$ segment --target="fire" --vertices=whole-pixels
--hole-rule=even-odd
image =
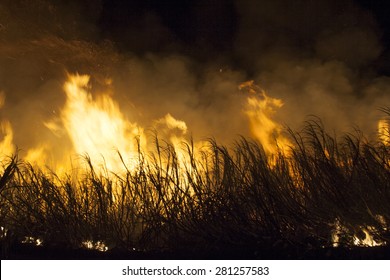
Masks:
[[[255,85],[253,80],[241,84],[238,89],[247,91],[249,95],[247,98],[247,102],[245,112],[249,119],[250,128],[253,135],[262,145],[267,155],[271,156],[276,154],[281,151],[285,154],[288,154],[288,150],[292,145],[288,139],[281,134],[282,130],[282,126],[271,118],[275,113],[277,109],[282,107],[283,103],[281,99],[273,98],[269,96],[257,86]]]
[[[100,240],[96,242],[94,242],[91,240],[87,240],[82,242],[82,246],[87,249],[92,250],[97,250],[103,252],[108,251],[108,246],[104,243],[105,242]]]
[[[372,232],[375,232],[376,230],[374,227],[370,226],[366,227],[368,228],[363,228],[361,229],[364,235],[364,238],[359,238],[355,235],[353,239],[353,242],[355,246],[370,247],[372,247],[386,245],[386,242],[378,241],[375,240],[372,234]]]
[[[346,245],[352,245],[362,247],[369,247],[382,246],[387,244],[387,242],[374,239],[374,234],[379,231],[373,226],[357,226],[356,230],[360,232],[359,236],[355,233],[351,232],[348,228],[342,225],[339,219],[336,218],[334,225],[334,229],[332,233],[332,243],[333,247],[339,247],[340,243],[344,243],[349,241],[352,244],[343,244]],[[387,226],[383,216],[377,214],[376,219],[382,227],[382,228],[386,230]],[[351,240],[345,240],[342,242],[340,242],[343,236],[351,236]]]
[[[188,156],[187,158],[188,153],[185,150],[185,145],[190,145],[186,139],[187,129],[188,129],[186,123],[173,117],[172,115],[168,113],[162,118],[155,121],[154,127],[158,130],[159,138],[161,135],[164,140],[165,138],[174,149],[178,159],[178,167],[183,171],[189,163]]]
[[[187,132],[187,126],[185,122],[177,119],[172,116],[172,115],[168,113],[162,118],[156,121],[154,126],[158,131],[159,135],[163,137],[164,139],[169,140],[170,143],[175,149],[176,154],[181,152],[179,148],[181,144],[186,143],[185,137]]]
[[[130,167],[134,166],[134,162],[137,151],[137,143],[136,138],[141,136],[143,132],[137,125],[125,119],[118,106],[109,95],[104,94],[95,99],[93,99],[88,87],[90,78],[88,75],[70,75],[68,80],[64,85],[64,89],[67,99],[61,114],[61,120],[77,154],[85,154],[90,158],[92,163],[106,168],[112,171],[117,171],[123,169],[123,165],[116,151],[120,153],[124,159],[130,160],[124,164],[130,164]]]
[[[100,168],[117,173],[126,170],[134,170],[138,163],[140,148],[142,152],[152,149],[148,144],[143,128],[125,118],[118,105],[107,92],[95,98],[91,95],[90,75],[68,75],[68,79],[64,84],[63,88],[66,95],[66,101],[61,111],[60,122],[50,121],[44,125],[55,134],[62,134],[57,132],[63,130],[72,143],[72,152],[78,155],[86,155],[94,166]],[[158,133],[158,137],[161,137],[173,147],[178,158],[179,167],[184,171],[185,167],[189,162],[184,147],[190,144],[187,139],[187,124],[183,121],[175,118],[168,112],[164,117],[154,121],[153,126]],[[47,158],[47,147],[45,146],[29,150],[26,159],[33,162],[40,159]],[[69,163],[60,162],[55,170],[61,170],[61,175],[65,169],[64,165],[69,167]],[[197,147],[201,147],[203,141],[195,143]],[[72,162],[72,166],[76,163]]]
[[[89,75],[69,75],[63,86],[66,99],[58,120],[50,120],[44,123],[45,127],[51,131],[59,140],[56,144],[44,139],[41,144],[28,150],[24,157],[25,161],[36,164],[41,167],[50,160],[50,150],[54,149],[63,150],[61,154],[70,156],[71,154],[84,155],[88,157],[95,168],[117,173],[128,170],[136,170],[139,166],[139,152],[152,149],[147,142],[147,138],[144,133],[144,128],[139,126],[136,122],[128,120],[110,94],[106,92],[96,96],[92,94]],[[292,143],[282,134],[283,128],[273,117],[277,110],[283,106],[283,101],[269,96],[252,81],[246,81],[239,86],[239,90],[247,93],[245,106],[243,111],[248,118],[250,131],[255,138],[263,147],[266,154],[271,157],[280,153],[288,157]],[[159,136],[173,148],[177,158],[177,168],[181,182],[186,183],[186,176],[191,173],[191,160],[200,160],[208,146],[202,141],[189,142],[187,138],[188,128],[186,122],[167,113],[164,117],[157,119],[152,123]],[[377,246],[386,244],[374,239],[376,229],[371,226],[359,226],[360,238],[342,225],[342,221],[336,219],[333,232],[331,237],[333,246],[338,246],[343,236],[353,236],[351,243],[357,246]],[[0,120],[0,158],[5,155],[10,155],[15,152],[13,132],[10,121]],[[70,165],[74,166],[75,162],[64,160],[65,156],[54,158],[52,169],[59,175],[66,173]],[[381,119],[378,124],[379,139],[385,145],[390,145],[389,122]],[[109,248],[102,241],[95,241],[88,240],[82,243],[84,247],[105,251]],[[42,240],[31,237],[26,237],[26,242],[42,244]],[[69,139],[70,147],[61,147],[61,137]],[[0,93],[0,110],[5,102],[4,95]],[[299,187],[299,173],[290,172],[296,179]],[[325,149],[325,156],[329,159],[331,154]],[[190,156],[185,147],[193,148]],[[169,181],[174,188],[177,183]],[[148,157],[144,157],[145,163],[148,164]],[[197,178],[190,178],[194,183]],[[379,217],[379,221],[385,220]]]
[[[379,120],[378,125],[378,136],[380,141],[385,145],[390,145],[390,125],[388,121],[389,120]]]
[[[50,120],[44,123],[45,127],[51,131],[57,138],[57,143],[52,143],[44,138],[39,146],[30,148],[24,156],[24,160],[39,166],[48,166],[57,173],[64,174],[69,167],[75,165],[73,154],[87,156],[94,166],[116,172],[122,171],[126,168],[131,170],[136,167],[140,142],[145,151],[148,147],[143,128],[125,118],[118,105],[107,92],[97,96],[91,95],[90,76],[77,74],[73,75],[69,74],[68,78],[63,87],[66,97],[66,101],[62,109],[58,120]],[[247,91],[245,113],[249,119],[249,124],[252,134],[263,146],[267,154],[271,156],[280,151],[284,152],[291,145],[289,141],[281,135],[282,126],[271,118],[276,110],[283,105],[282,101],[267,95],[255,85],[253,81],[249,81],[240,85],[238,89]],[[169,141],[178,157],[180,167],[184,168],[190,161],[186,156],[185,145],[192,146],[186,138],[188,129],[187,124],[168,113],[165,116],[155,121],[153,125],[163,139]],[[1,121],[0,130],[2,137],[0,144],[1,153],[8,156],[14,152],[13,135],[12,127],[8,121]],[[205,149],[204,141],[199,141],[193,144],[198,149]],[[69,139],[71,147],[62,146],[63,139]],[[4,96],[2,93],[0,101],[0,106],[4,105]],[[57,149],[62,151],[53,154]]]
[[[13,131],[11,125],[8,121],[4,120],[0,120],[0,159],[5,156],[8,156],[14,153],[15,148],[13,144]],[[2,108],[5,102],[5,98],[3,93],[1,91],[0,94],[0,109]]]
[[[10,155],[14,152],[13,137],[13,133],[12,128],[9,122],[7,121],[4,121],[0,122],[0,135],[2,135],[2,139],[0,142],[0,155],[1,157],[5,156]]]
[[[66,102],[61,110],[59,119],[54,119],[44,122],[44,126],[51,131],[55,138],[42,140],[40,144],[27,150],[23,156],[23,160],[38,167],[48,167],[58,175],[65,175],[72,167],[81,168],[82,161],[78,160],[79,156],[87,156],[95,168],[119,173],[126,170],[134,170],[138,164],[140,148],[142,152],[153,150],[154,146],[148,146],[147,139],[144,133],[144,128],[126,119],[119,106],[107,92],[96,96],[92,94],[89,75],[69,75],[63,87],[66,98]],[[178,158],[178,165],[184,171],[189,161],[186,148],[193,146],[187,139],[187,124],[168,113],[165,116],[153,122],[153,126],[161,138],[172,146]],[[13,142],[13,131],[10,123],[3,119],[0,123],[0,152],[2,156],[8,156],[13,154],[15,150]],[[193,145],[200,148],[204,146],[204,141],[198,141]],[[0,95],[0,109],[4,102],[4,95]],[[63,145],[67,141],[71,144]]]

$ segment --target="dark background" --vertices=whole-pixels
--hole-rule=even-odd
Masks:
[[[121,51],[131,51],[140,54],[147,52],[177,52],[194,57],[201,60],[207,60],[216,56],[227,56],[230,64],[245,67],[235,53],[235,43],[242,16],[237,11],[237,6],[234,0],[201,0],[195,1],[187,0],[177,1],[173,0],[165,1],[134,1],[118,0],[114,1],[104,0],[97,21],[99,38],[109,39],[115,42]],[[358,1],[351,1],[352,5],[363,10],[372,16],[377,25],[376,30],[383,48],[380,56],[372,62],[379,74],[390,75],[390,21],[389,17],[390,11],[390,5],[385,1],[374,1],[360,0]],[[277,18],[290,13],[288,1],[284,1],[286,9],[283,10],[283,1],[279,1],[282,5],[282,9],[277,11],[269,12],[269,16]],[[260,11],[264,3],[273,1],[253,1]],[[319,4],[319,10],[309,9],[308,13],[321,14],[321,8]],[[308,38],[304,38],[302,44],[310,44],[310,33]],[[313,25],[309,17],[304,28]],[[305,17],[304,10],[301,15],[298,8],[297,18]],[[296,1],[298,6],[305,5],[304,1]],[[89,4],[83,7],[87,10],[91,8]],[[279,20],[270,21],[270,26]],[[342,13],[344,9],[341,5],[340,9]],[[339,1],[327,1],[330,3]],[[330,15],[329,21],[333,21]]]
[[[53,0],[21,1],[4,0],[0,6],[0,41],[7,42],[11,39],[44,37],[50,34],[66,40],[73,39],[97,43],[108,41],[114,43],[116,49],[123,53],[129,52],[139,55],[150,53],[179,53],[203,62],[213,59],[220,59],[230,66],[245,69],[249,72],[258,72],[258,64],[255,68],[247,55],[263,55],[271,50],[282,50],[290,56],[298,57],[302,54],[307,57],[318,57],[325,60],[336,59],[344,62],[347,51],[341,54],[323,56],[323,52],[318,51],[318,45],[322,44],[321,38],[330,34],[338,34],[346,40],[331,40],[332,48],[340,50],[343,46],[356,56],[362,55],[354,49],[364,44],[363,37],[354,37],[348,38],[348,34],[361,30],[365,30],[372,35],[365,41],[379,40],[374,43],[380,45],[380,49],[373,51],[368,60],[371,67],[381,75],[390,75],[390,35],[389,4],[385,1],[350,0],[336,1],[313,1],[301,0],[292,2],[281,0],[274,1],[250,0],[199,0],[195,1],[185,0],[180,1],[174,0],[163,1],[149,0],[95,0],[71,1]]]

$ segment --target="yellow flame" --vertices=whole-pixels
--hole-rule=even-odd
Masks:
[[[253,80],[242,83],[239,87],[240,90],[248,92],[247,102],[245,112],[249,119],[250,128],[253,135],[262,145],[265,151],[269,155],[274,155],[281,151],[286,154],[288,154],[289,147],[293,146],[289,140],[281,134],[282,130],[282,126],[271,118],[277,112],[275,111],[283,106],[282,100],[268,96],[265,92],[255,85]]]
[[[172,144],[176,147],[178,147],[178,145],[184,141],[185,143],[184,135],[186,135],[187,131],[187,126],[185,122],[177,119],[172,116],[172,115],[168,113],[162,118],[156,121],[155,124],[158,126],[166,126],[162,129],[167,130],[162,133],[169,135],[163,135],[168,137],[171,143]]]
[[[13,131],[11,125],[8,121],[4,120],[0,120],[0,159],[5,156],[9,156],[13,154],[15,150],[15,148],[13,144]],[[5,97],[3,92],[0,92],[0,109],[2,108],[5,102]]]
[[[386,242],[378,241],[375,240],[372,234],[375,230],[375,228],[371,226],[366,227],[368,228],[363,228],[361,229],[365,236],[364,235],[364,239],[359,238],[355,235],[353,239],[353,242],[355,246],[368,247],[372,247],[386,245]]]
[[[63,87],[66,95],[66,101],[60,115],[60,121],[50,121],[45,123],[46,127],[59,137],[63,134],[67,135],[71,142],[75,154],[88,156],[94,166],[103,167],[109,171],[118,172],[124,171],[124,163],[129,171],[137,168],[140,142],[142,151],[148,148],[144,129],[133,122],[128,121],[122,113],[117,103],[108,94],[104,93],[94,98],[91,91],[89,75],[69,75]],[[184,167],[189,163],[188,155],[183,148],[185,144],[190,145],[186,138],[187,128],[186,122],[176,119],[169,113],[154,122],[154,126],[161,136],[170,142],[178,158],[179,167],[184,171]],[[33,160],[46,158],[46,148],[41,147],[30,150],[27,156],[29,160]],[[61,163],[62,170],[66,170],[65,163]],[[203,142],[198,142],[195,146],[201,146]]]
[[[42,147],[33,148],[28,150],[26,155],[24,158],[27,162],[39,165],[40,164],[46,160],[46,153],[45,148],[41,146]]]
[[[48,167],[60,176],[72,171],[73,167],[82,168],[81,162],[72,156],[86,155],[91,161],[94,168],[103,169],[117,173],[127,170],[133,170],[138,167],[139,147],[143,151],[148,150],[147,143],[143,128],[138,126],[135,122],[130,122],[123,114],[117,104],[108,93],[93,96],[90,84],[90,75],[69,75],[63,87],[66,98],[65,104],[60,111],[59,118],[45,121],[44,126],[52,132],[54,139],[43,139],[38,146],[30,148],[25,154],[23,160],[39,167]],[[154,126],[164,140],[168,140],[174,149],[178,160],[178,167],[185,173],[185,166],[189,163],[188,154],[185,150],[185,145],[191,146],[187,139],[187,125],[184,121],[177,119],[169,113],[154,122]],[[0,123],[0,153],[8,156],[14,152],[12,124],[5,120]],[[205,142],[199,141],[194,146],[201,147]],[[70,145],[62,145],[65,141],[70,141]],[[0,105],[5,102],[0,99]]]
[[[201,160],[205,153],[210,152],[209,146],[203,141],[190,142],[187,138],[187,126],[185,122],[177,119],[168,113],[162,118],[154,122],[155,129],[158,130],[160,136],[164,139],[169,140],[169,143],[173,148],[177,158],[176,169],[179,173],[180,177],[180,181],[184,184],[188,184],[188,176],[191,176],[191,181],[195,183],[198,179],[196,175],[190,173],[193,171],[192,164],[194,160],[197,161]]]
[[[13,143],[13,131],[11,125],[8,121],[4,121],[0,122],[0,135],[2,135],[2,138],[0,142],[0,155],[1,157],[6,156],[8,156],[14,153],[15,149]]]
[[[379,120],[378,125],[378,136],[380,141],[385,145],[390,145],[390,125],[388,120]]]
[[[90,158],[92,163],[106,168],[111,171],[116,171],[123,170],[124,166],[116,152],[121,153],[122,157],[128,161],[124,163],[129,167],[133,167],[137,150],[137,143],[136,138],[141,136],[143,132],[136,124],[129,121],[122,114],[118,106],[109,95],[104,94],[94,99],[89,91],[89,83],[90,77],[87,75],[69,75],[68,81],[64,85],[64,89],[67,99],[64,107],[61,113],[61,118],[65,129],[70,139],[77,154],[86,154]]]
[[[356,229],[360,231],[365,235],[363,239],[360,233],[360,238],[354,233],[351,242],[354,246],[365,247],[371,247],[387,245],[385,241],[375,240],[374,234],[378,230],[373,226],[357,226]],[[336,218],[334,225],[334,230],[333,228],[331,239],[332,237],[332,243],[333,247],[338,247],[340,244],[340,237],[344,235],[352,235],[350,231],[346,227],[341,224],[340,220]],[[386,231],[386,225],[383,216],[379,215],[376,218],[376,219]],[[348,245],[353,245],[351,244],[345,244]]]
[[[182,163],[183,164],[186,160],[186,154],[183,149],[183,145],[188,144],[185,138],[187,131],[187,126],[185,122],[177,119],[172,116],[172,115],[168,113],[162,118],[156,121],[155,122],[155,127],[159,132],[159,136],[161,133],[163,138],[168,140],[174,149],[179,161],[179,167],[183,167]]]
[[[43,246],[43,240],[39,238],[31,237],[33,236],[25,236],[25,239],[21,241],[23,243],[32,244],[36,246]]]
[[[97,250],[103,252],[108,251],[109,248],[108,247],[104,242],[105,241],[97,241],[95,242],[91,240],[87,240],[82,242],[82,247],[83,247],[90,250]]]

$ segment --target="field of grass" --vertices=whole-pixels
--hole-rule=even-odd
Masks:
[[[41,243],[47,247],[58,247],[75,250],[83,246],[108,251],[117,249],[136,252],[196,250],[212,252],[221,248],[253,248],[283,252],[284,247],[309,248],[352,247],[361,245],[367,240],[372,244],[390,244],[390,145],[384,141],[370,142],[359,131],[337,138],[326,133],[319,120],[309,120],[300,133],[290,131],[289,135],[294,146],[289,155],[278,154],[270,158],[258,143],[244,138],[238,140],[233,147],[224,147],[212,140],[208,141],[209,148],[200,156],[195,156],[193,146],[187,145],[183,148],[189,160],[184,166],[179,163],[178,155],[173,147],[157,139],[154,154],[139,151],[137,167],[120,174],[98,171],[86,156],[85,161],[87,169],[76,176],[61,177],[19,160],[17,155],[2,161],[0,169],[0,215],[2,258],[6,258],[12,252],[13,244],[23,242]]]

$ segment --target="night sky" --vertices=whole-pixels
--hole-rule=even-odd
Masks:
[[[194,57],[201,60],[207,60],[216,56],[228,58],[231,65],[240,64],[240,60],[235,51],[235,45],[243,15],[239,11],[234,0],[163,1],[134,1],[118,0],[116,1],[103,1],[97,21],[99,38],[113,40],[122,51],[130,51],[141,54],[147,52],[177,52]],[[313,25],[312,18],[321,17],[323,13],[332,21],[332,13],[353,13],[360,9],[367,15],[371,17],[376,31],[383,48],[381,54],[371,62],[378,72],[386,75],[390,74],[390,65],[389,61],[390,51],[390,20],[388,16],[390,12],[390,6],[384,1],[371,1],[361,0],[351,2],[354,7],[350,12],[341,4],[332,11],[322,10],[322,3],[348,3],[348,1],[293,1],[275,1],[275,8],[270,5],[263,5],[274,1],[249,1],[255,3],[254,6],[260,10],[264,9],[267,16],[276,18],[267,22],[259,19],[259,24],[263,26],[269,24],[270,32],[279,32],[279,29],[272,30],[283,17],[289,19],[291,13],[302,22],[300,28],[309,30]],[[296,40],[303,40],[297,44],[310,44],[310,35],[316,37],[316,32],[304,34],[300,34],[294,30],[294,21],[290,25],[282,26],[290,36],[297,36]],[[317,33],[326,28],[327,20],[318,26]],[[86,4],[84,10],[91,9],[91,5]],[[320,3],[312,5],[306,7],[309,2]],[[348,25],[359,24],[355,23],[344,23]],[[296,10],[289,6],[297,6]],[[306,18],[307,13],[313,14]],[[236,65],[244,67],[249,65]],[[293,27],[291,31],[287,29]],[[340,26],[341,29],[346,26]]]
[[[233,45],[237,27],[237,13],[233,1],[229,0],[224,1],[220,0],[208,1],[204,0],[192,1],[104,1],[101,15],[98,21],[98,25],[102,36],[118,42],[122,48],[138,52],[153,51],[168,51],[177,50],[191,54],[201,54],[205,56],[210,56],[212,52],[229,51]],[[144,33],[149,33],[149,36],[141,36],[142,40],[138,41],[133,38]]]
[[[166,1],[148,0],[142,1],[110,0],[94,1],[46,1],[52,3],[57,24],[71,23],[68,27],[61,26],[59,29],[64,37],[69,37],[80,35],[87,39],[112,41],[120,51],[141,54],[152,52],[178,53],[190,56],[202,62],[214,58],[224,59],[229,65],[246,68],[249,73],[252,69],[250,63],[246,64],[240,55],[237,46],[244,17],[249,16],[239,7],[249,3],[256,9],[263,10],[257,16],[262,18],[265,14],[267,19],[257,18],[257,23],[260,34],[264,29],[268,29],[267,34],[277,37],[281,33],[287,33],[292,39],[284,43],[298,48],[304,46],[305,50],[313,44],[313,39],[327,28],[334,19],[339,29],[362,25],[368,22],[358,23],[360,14],[371,18],[369,24],[373,27],[382,47],[380,55],[370,61],[370,65],[381,74],[390,75],[390,21],[388,16],[390,9],[386,1],[293,1],[262,1],[202,0],[194,1],[186,0],[178,1],[172,0]],[[355,14],[356,18],[337,22],[337,16],[343,13],[349,16]],[[260,48],[265,46],[274,47],[272,40],[264,39],[264,43],[260,43]]]
[[[181,0],[158,1],[154,0],[119,0],[111,1],[107,0],[59,1],[48,0],[28,1],[14,1],[4,0],[0,7],[0,38],[3,42],[12,39],[24,37],[36,38],[51,35],[67,40],[79,40],[97,43],[109,40],[119,52],[140,55],[148,53],[172,53],[185,55],[203,63],[213,59],[219,59],[230,66],[245,69],[250,75],[259,71],[248,56],[264,56],[272,49],[278,49],[299,55],[324,58],[318,47],[325,34],[344,32],[348,34],[359,29],[369,32],[371,37],[375,36],[379,49],[364,65],[372,67],[381,74],[388,75],[390,71],[390,21],[388,16],[390,9],[386,1],[349,0],[337,1],[314,1],[302,0],[293,2],[281,0],[274,1],[248,0],[239,1],[231,0]],[[353,37],[344,39],[350,44],[351,40],[355,40],[348,48],[352,48],[364,44],[364,37]],[[330,55],[339,60],[345,61],[345,57],[327,52],[328,60]],[[339,40],[333,38],[331,44],[344,44]]]

